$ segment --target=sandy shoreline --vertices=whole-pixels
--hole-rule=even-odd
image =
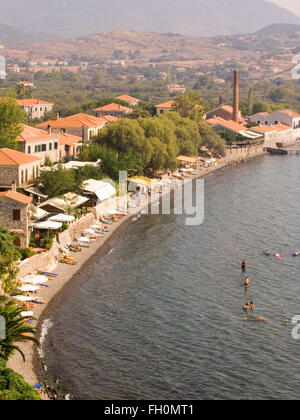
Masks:
[[[38,294],[42,298],[47,302],[43,305],[35,305],[34,310],[34,316],[36,319],[34,326],[38,328],[38,334],[40,334],[43,320],[46,318],[47,313],[50,308],[53,301],[63,290],[89,261],[92,258],[101,251],[100,258],[111,251],[110,242],[115,239],[116,233],[120,234],[127,228],[129,224],[136,216],[131,214],[121,218],[121,219],[110,226],[111,230],[109,233],[105,233],[103,238],[99,239],[88,248],[84,248],[82,252],[74,254],[78,262],[76,266],[59,263],[52,271],[59,275],[57,279],[48,281],[47,287],[42,287]],[[23,363],[22,359],[17,352],[9,361],[8,366],[23,376],[26,381],[33,386],[38,383],[38,379],[41,366],[41,360],[38,356],[37,347],[30,343],[22,343],[20,347],[26,358],[26,363]],[[217,171],[231,166],[227,164],[219,164],[221,165],[204,170],[188,179],[195,179],[205,177]]]
[[[58,273],[58,279],[50,280],[47,284],[48,287],[42,287],[37,296],[43,298],[47,303],[43,305],[35,305],[34,310],[34,316],[36,320],[33,326],[37,327],[39,334],[44,315],[51,305],[51,303],[60,292],[71,282],[73,278],[85,264],[99,252],[102,247],[103,253],[110,252],[109,244],[117,232],[120,233],[121,225],[125,229],[130,222],[135,216],[131,215],[127,215],[111,225],[111,231],[104,234],[103,238],[96,241],[88,248],[83,248],[82,252],[74,254],[79,264],[75,265],[70,265],[59,263],[52,272]],[[21,374],[28,383],[33,386],[38,383],[37,368],[40,364],[40,360],[38,360],[36,346],[30,343],[21,343],[19,346],[24,353],[26,358],[26,364],[17,352],[9,361],[8,366],[13,369],[18,373]]]

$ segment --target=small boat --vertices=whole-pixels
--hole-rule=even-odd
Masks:
[[[46,272],[43,272],[40,274],[44,275],[48,277],[56,277],[54,278],[58,277],[58,274],[50,273]]]
[[[282,258],[281,257],[279,253],[274,253],[274,256],[278,259]]]
[[[265,150],[271,154],[284,155],[288,155],[288,151],[283,149],[277,148],[268,148]]]
[[[246,322],[267,322],[267,319],[262,317],[258,318],[243,318],[242,320]]]

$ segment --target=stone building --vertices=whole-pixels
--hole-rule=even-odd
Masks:
[[[21,150],[26,154],[38,157],[42,160],[43,165],[47,156],[54,164],[60,160],[59,147],[59,139],[57,134],[52,133],[50,128],[47,133],[46,131],[31,126],[23,125],[23,131],[18,140]]]
[[[15,243],[16,247],[22,248],[26,248],[29,246],[30,236],[29,226],[30,220],[30,216],[29,207],[31,203],[32,198],[16,192],[16,185],[14,182],[11,190],[0,192],[0,226],[7,228],[10,232],[14,233],[16,238]]]
[[[24,110],[30,119],[41,118],[42,118],[46,115],[45,114],[50,112],[53,110],[54,104],[49,102],[44,101],[37,99],[19,99],[21,100],[17,100],[17,102],[20,108]]]
[[[13,181],[17,181],[16,182],[17,187],[25,187],[31,184],[39,177],[42,160],[38,157],[27,155],[27,154],[10,149],[4,148],[0,150],[0,190],[10,189]]]
[[[69,134],[80,137],[85,142],[90,142],[93,138],[97,136],[100,131],[108,122],[108,121],[102,118],[98,118],[84,113],[82,113],[63,118],[59,118],[59,117],[55,120],[51,120],[40,124],[36,127],[46,131],[51,130],[52,133],[59,133],[61,132]]]

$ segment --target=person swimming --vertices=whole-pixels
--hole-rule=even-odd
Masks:
[[[267,248],[264,252],[264,253],[266,256],[270,256],[270,252]]]
[[[241,264],[242,270],[245,271],[246,269],[247,263],[246,259],[244,259]]]

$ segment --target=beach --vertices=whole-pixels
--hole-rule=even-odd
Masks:
[[[42,305],[35,305],[34,310],[34,315],[35,321],[33,325],[40,332],[43,316],[54,298],[56,297],[80,270],[101,249],[103,254],[110,252],[110,244],[114,238],[116,233],[121,234],[121,231],[125,229],[135,216],[128,215],[115,222],[110,227],[110,232],[105,233],[103,238],[91,244],[90,248],[83,248],[82,252],[74,254],[78,263],[74,265],[59,263],[56,268],[52,271],[59,276],[55,279],[51,280],[47,283],[47,287],[41,287],[37,295],[47,302]],[[8,366],[24,377],[29,384],[33,386],[38,383],[37,371],[36,367],[41,364],[37,357],[36,345],[29,343],[21,343],[19,346],[25,356],[26,362],[24,363],[20,355],[17,352],[9,361]]]
[[[59,263],[52,271],[58,275],[57,279],[50,280],[47,284],[48,287],[41,287],[37,295],[47,303],[40,305],[35,305],[34,310],[34,315],[35,321],[32,325],[38,329],[38,337],[41,337],[43,319],[47,318],[46,314],[51,306],[51,302],[55,299],[72,280],[75,275],[84,267],[96,254],[98,258],[111,252],[111,244],[115,240],[117,235],[122,235],[122,233],[134,219],[136,215],[129,214],[120,218],[110,226],[110,232],[104,234],[103,238],[99,239],[95,242],[91,244],[90,248],[83,248],[82,252],[74,254],[77,261],[77,265],[70,265]],[[38,383],[41,378],[38,372],[41,372],[41,360],[39,356],[35,345],[31,343],[21,343],[19,346],[26,358],[25,364],[20,356],[17,352],[9,361],[8,366],[23,376],[26,381],[33,386]],[[225,163],[220,163],[219,165],[208,168],[201,171],[196,175],[191,175],[188,179],[202,178],[216,171],[224,168],[229,165]],[[43,398],[47,399],[47,395],[42,394]]]

